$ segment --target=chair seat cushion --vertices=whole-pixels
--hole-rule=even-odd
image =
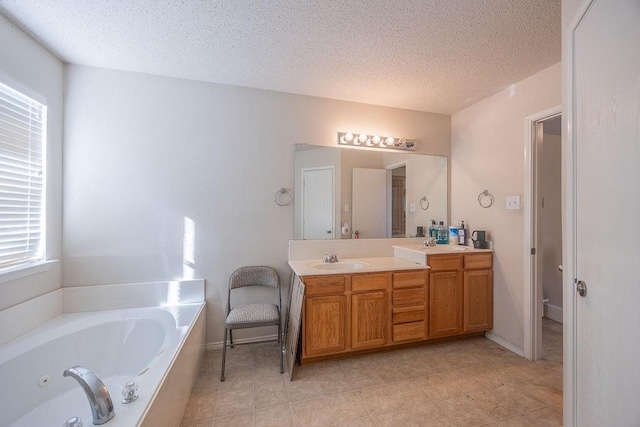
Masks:
[[[278,307],[274,304],[261,304],[250,304],[240,305],[232,308],[226,319],[226,325],[238,325],[258,323],[268,323],[270,322],[277,323],[279,319],[279,314]]]

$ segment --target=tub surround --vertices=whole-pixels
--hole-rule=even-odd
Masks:
[[[159,306],[179,304],[200,303],[205,301],[205,287],[204,280],[184,280],[180,281],[88,286],[76,287],[64,287],[34,298],[0,311],[0,322],[3,326],[0,330],[0,346],[28,332],[65,313]]]
[[[71,366],[84,363],[104,378],[116,407],[116,417],[108,423],[115,426],[158,425],[158,419],[167,425],[178,425],[196,379],[204,352],[205,328],[205,280],[182,281],[93,286],[59,289],[0,312],[2,346],[0,346],[0,369],[4,369],[2,363],[17,364],[26,363],[31,359],[40,360],[34,352],[38,346],[55,347],[46,351],[45,360],[65,354],[70,358],[45,369],[40,365],[8,370],[2,377],[11,378],[10,372],[21,370],[30,375],[50,375],[53,387],[31,389],[23,394],[41,400],[29,402],[15,413],[5,414],[8,425],[39,425],[50,422],[40,418],[36,408],[42,407],[47,418],[54,412],[64,419],[57,424],[62,425],[67,417],[80,416],[86,426],[91,424],[91,413],[84,394],[74,382],[61,383],[62,371]],[[91,358],[102,345],[102,333],[90,333],[89,328],[101,328],[128,322],[125,344],[126,348],[119,352],[114,348],[97,352],[107,356],[121,354],[113,360],[95,360]],[[155,344],[163,348],[152,350],[144,367],[134,368],[127,360],[132,357],[136,360],[143,351],[134,347],[159,334],[153,331],[144,332],[138,338],[131,336],[140,324],[145,329],[150,323],[159,322],[164,326],[164,337]],[[133,378],[140,384],[139,399],[130,405],[120,405],[120,390],[124,381]],[[8,401],[16,386],[7,386],[0,393]],[[16,376],[15,380],[27,387],[35,387],[39,381],[21,381]],[[72,340],[58,348],[54,341]],[[25,321],[32,330],[25,333]],[[89,351],[80,344],[88,341]],[[84,338],[71,338],[78,334],[84,334]],[[123,366],[119,367],[120,357],[124,357]],[[92,339],[100,342],[91,344]]]

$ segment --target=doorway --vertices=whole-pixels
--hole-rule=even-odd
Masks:
[[[560,105],[528,117],[525,121],[525,201],[525,304],[524,333],[525,337],[524,356],[533,361],[545,358],[562,364],[562,305],[563,299],[562,270],[562,220],[561,173],[562,169],[561,146],[561,114]]]
[[[402,166],[391,169],[391,178],[392,182],[391,187],[391,214],[392,232],[391,237],[406,237],[406,166]]]

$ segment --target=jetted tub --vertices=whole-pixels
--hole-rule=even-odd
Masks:
[[[63,314],[38,328],[0,347],[0,426],[63,426],[70,417],[79,417],[85,427],[93,425],[91,410],[87,397],[78,382],[72,378],[63,376],[64,370],[77,365],[91,369],[107,385],[114,405],[115,417],[103,425],[110,427],[124,427],[148,425],[178,425],[195,379],[204,349],[204,303],[155,307]],[[133,379],[138,385],[138,399],[127,405],[122,404],[121,392],[124,384]]]

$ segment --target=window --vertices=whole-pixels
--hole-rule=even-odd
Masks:
[[[46,106],[26,95],[0,82],[0,270],[45,260],[44,245],[44,217],[45,183],[44,162],[46,119]]]

